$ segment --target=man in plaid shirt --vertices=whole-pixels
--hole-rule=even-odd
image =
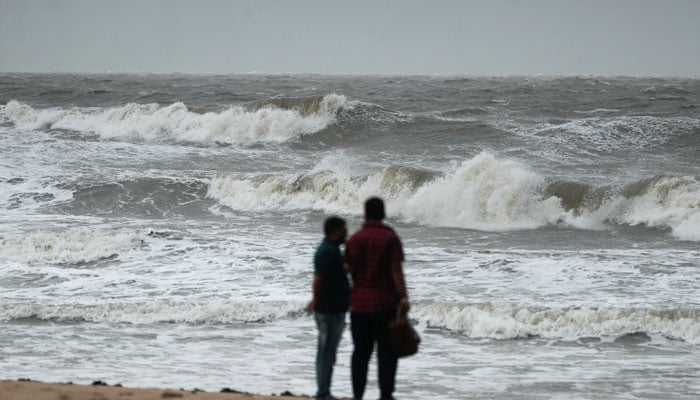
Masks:
[[[402,265],[404,259],[401,241],[393,230],[381,222],[385,218],[384,203],[380,198],[371,198],[365,202],[365,224],[346,243],[345,260],[353,281],[353,287],[351,293],[351,328],[354,345],[352,360],[352,378],[354,398],[359,400],[363,397],[367,379],[368,367],[375,341],[378,345],[378,361],[379,383],[382,400],[393,399],[398,359],[393,353],[388,342],[387,329],[390,322],[395,316],[399,306],[405,314],[410,307],[407,296]]]

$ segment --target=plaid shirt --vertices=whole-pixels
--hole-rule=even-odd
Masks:
[[[353,280],[353,287],[351,293],[351,308],[353,312],[378,312],[387,310],[396,306],[401,298],[392,279],[392,266],[396,267],[403,274],[401,263],[404,259],[401,241],[392,229],[378,221],[367,221],[346,243],[345,259]]]

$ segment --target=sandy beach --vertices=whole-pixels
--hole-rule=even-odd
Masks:
[[[309,397],[294,396],[288,392],[284,392],[278,395],[257,395],[239,392],[232,389],[227,392],[207,392],[195,389],[165,389],[143,388],[130,388],[103,384],[83,385],[67,383],[46,383],[37,381],[19,380],[1,380],[0,385],[0,400],[114,400],[118,399],[147,400],[176,399],[191,400],[266,400],[283,398],[288,399],[304,399]]]

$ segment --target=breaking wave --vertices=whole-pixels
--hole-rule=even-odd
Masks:
[[[670,228],[675,237],[684,240],[700,240],[700,182],[695,176],[657,177],[620,187],[598,188],[574,182],[552,182],[514,161],[500,160],[488,153],[482,153],[464,162],[454,170],[444,173],[408,167],[390,166],[372,174],[360,176],[348,176],[336,171],[323,170],[297,174],[217,177],[212,180],[207,194],[220,204],[236,210],[248,211],[313,209],[337,213],[361,214],[361,202],[369,197],[377,195],[387,199],[389,213],[408,221],[427,225],[484,230],[504,230],[533,229],[552,224],[564,224],[585,229],[598,229],[608,223]]]
[[[21,128],[34,130],[63,129],[96,134],[105,139],[188,142],[197,143],[221,143],[246,145],[258,143],[280,143],[318,132],[335,122],[337,113],[345,107],[352,108],[352,104],[342,95],[330,94],[325,96],[296,99],[272,99],[247,106],[233,106],[221,111],[195,112],[180,102],[167,105],[130,103],[120,107],[104,109],[71,109],[55,108],[36,110],[28,105],[13,100],[0,108],[0,114]]]
[[[138,303],[119,303],[88,305],[78,304],[53,305],[25,304],[0,304],[0,320],[34,319],[43,320],[144,324],[155,323],[219,323],[262,322],[298,316],[304,314],[304,304],[299,302],[272,301],[268,302],[252,301],[242,302],[222,301],[180,302],[169,301]]]
[[[220,177],[213,179],[209,187],[208,196],[217,200],[222,204],[237,210],[259,210],[278,209],[282,210],[305,209],[318,209],[339,212],[359,212],[359,200],[378,193],[391,194],[395,197],[409,194],[422,184],[433,178],[435,173],[407,167],[398,167],[390,166],[375,174],[355,177],[347,176],[330,171],[311,172],[306,174],[264,175],[249,177]]]
[[[671,228],[674,236],[681,240],[700,241],[700,180],[692,176],[658,176],[619,186],[609,186],[599,187],[573,182],[560,181],[550,184],[545,192],[561,198],[563,207],[574,213],[568,219],[573,225],[582,226],[599,225],[605,223],[640,225],[654,227]]]
[[[51,232],[40,232],[29,234],[14,234],[0,236],[0,258],[13,261],[25,263],[75,264],[90,262],[117,256],[121,253],[141,247],[148,232],[120,229],[116,230],[81,228],[76,228],[63,231]]]
[[[433,303],[413,307],[412,316],[432,327],[442,328],[462,333],[472,338],[513,339],[533,336],[556,339],[575,339],[585,337],[616,337],[637,333],[656,334],[675,339],[680,339],[692,344],[700,344],[700,309],[669,309],[663,310],[636,308],[598,308],[586,307],[552,308],[521,306],[492,303],[471,304]]]
[[[544,180],[513,162],[496,160],[494,156],[485,153],[463,163],[457,170],[444,175],[437,172],[393,165],[373,174],[353,177],[330,171],[313,172],[308,174],[269,175],[249,177],[231,176],[212,179],[208,195],[224,205],[236,210],[295,209],[317,209],[332,212],[360,214],[361,202],[370,196],[379,195],[387,200],[390,213],[397,214],[410,221],[432,225],[461,227],[490,230],[503,230],[523,228],[535,228],[557,218],[556,211],[561,209],[557,198],[543,199],[537,194],[544,186]]]
[[[694,309],[595,308],[591,307],[547,308],[495,303],[461,304],[436,302],[415,304],[410,316],[428,327],[443,329],[466,335],[471,338],[485,338],[501,340],[535,337],[570,340],[586,337],[617,337],[637,333],[659,335],[700,345],[700,310]],[[138,303],[80,304],[44,305],[33,303],[0,303],[0,321],[29,319],[83,322],[97,322],[143,324],[164,323],[215,324],[224,323],[256,323],[298,318],[304,315],[304,301],[243,301],[216,300],[212,301],[162,301]]]

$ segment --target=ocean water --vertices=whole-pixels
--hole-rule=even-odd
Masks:
[[[0,379],[20,378],[87,383],[97,379],[126,385],[215,390],[225,387],[261,393],[314,393],[315,325],[303,309],[310,296],[311,256],[321,237],[321,222],[332,213],[348,219],[351,232],[360,227],[362,200],[377,194],[387,201],[389,221],[403,239],[413,320],[424,341],[419,355],[399,361],[397,399],[468,399],[698,399],[700,390],[700,84],[696,79],[569,77],[431,77],[276,75],[108,75],[1,74],[0,89]],[[352,347],[348,331],[341,342],[333,392],[350,397],[349,359]],[[378,397],[375,366],[371,367],[367,398]]]

